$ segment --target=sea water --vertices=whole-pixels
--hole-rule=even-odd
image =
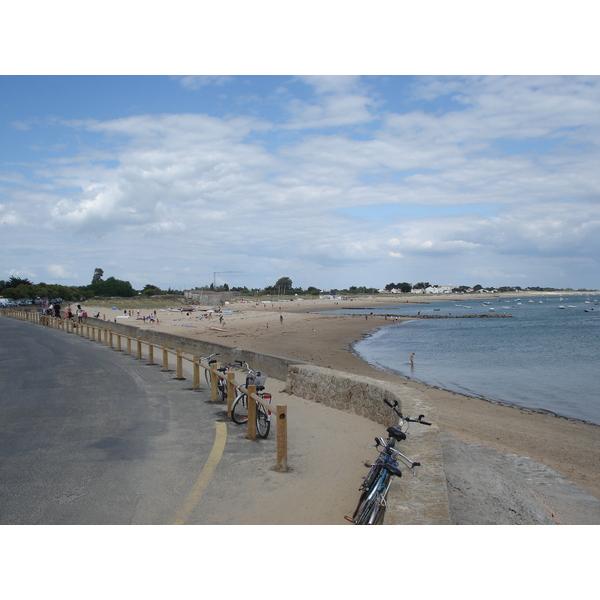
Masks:
[[[506,315],[506,318],[457,318],[415,319],[383,327],[354,345],[354,352],[365,361],[380,369],[433,386],[493,401],[589,422],[600,425],[600,295],[552,296],[471,300],[439,301],[426,304],[412,304],[334,312],[357,314],[420,315],[425,316]],[[408,358],[414,352],[414,366]]]

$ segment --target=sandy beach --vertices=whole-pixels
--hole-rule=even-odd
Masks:
[[[395,382],[416,388],[427,395],[436,407],[440,426],[459,440],[530,458],[553,469],[596,498],[600,498],[600,479],[598,465],[598,447],[600,440],[600,427],[501,405],[416,383],[373,368],[352,353],[351,344],[376,329],[392,323],[392,319],[381,316],[312,314],[314,311],[405,304],[406,300],[387,295],[359,300],[299,300],[267,303],[237,302],[222,306],[224,324],[219,321],[220,315],[213,313],[211,319],[201,319],[199,309],[188,314],[162,309],[155,310],[158,322],[137,320],[137,309],[126,319],[124,309],[114,310],[87,304],[83,305],[89,315],[99,312],[101,318],[136,325],[144,329],[150,328],[198,339],[214,341],[226,345],[309,362],[316,365]],[[140,308],[140,317],[149,316],[154,310]],[[411,302],[445,299],[417,297]]]

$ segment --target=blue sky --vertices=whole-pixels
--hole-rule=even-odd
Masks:
[[[96,267],[139,288],[149,283],[166,288],[188,288],[212,283],[214,271],[242,271],[220,278],[231,286],[262,287],[288,275],[297,286],[325,288],[426,281],[442,285],[507,285],[600,288],[600,183],[599,178],[600,81],[599,76],[431,74],[431,65],[413,75],[377,75],[393,71],[387,63],[364,76],[353,75],[347,64],[335,71],[342,75],[254,75],[258,72],[286,73],[281,67],[254,68],[236,60],[211,65],[204,76],[180,76],[188,64],[175,61],[165,75],[121,75],[119,55],[106,68],[47,62],[26,61],[21,68],[3,68],[0,77],[0,279],[13,275],[39,281],[77,285],[89,284]],[[131,68],[125,59],[124,72],[145,73],[153,69]],[[319,73],[318,61],[309,63],[305,72]]]

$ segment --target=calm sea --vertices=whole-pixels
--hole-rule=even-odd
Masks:
[[[354,345],[354,353],[373,366],[429,385],[493,401],[600,424],[600,294],[574,295],[494,299],[441,301],[417,305],[398,305],[361,310],[335,311],[354,314],[445,315],[512,315],[511,318],[416,319],[383,327]],[[409,355],[415,352],[414,367],[410,364]]]

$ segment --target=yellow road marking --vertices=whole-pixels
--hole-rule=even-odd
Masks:
[[[216,435],[212,450],[196,482],[187,497],[173,524],[176,525],[183,525],[197,505],[209,482],[221,458],[226,444],[227,432],[226,424],[222,422],[216,422]]]

